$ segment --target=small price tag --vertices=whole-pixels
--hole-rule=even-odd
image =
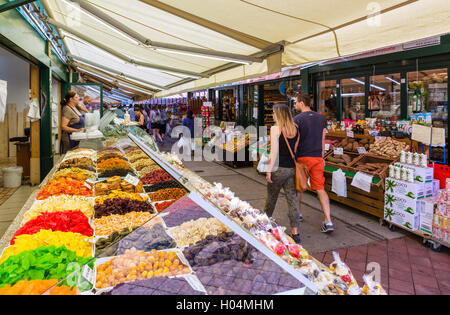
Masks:
[[[325,144],[325,151],[329,151],[330,149],[330,144],[326,143],[328,144]]]
[[[203,285],[200,281],[197,276],[191,275],[188,275],[184,276],[185,279],[193,289],[200,292],[205,292],[206,294],[206,291]]]
[[[358,147],[357,150],[359,154],[367,154],[367,152],[365,148],[363,147]]]
[[[93,269],[92,269],[87,265],[86,264],[83,268],[82,273],[83,278],[85,278],[89,283],[94,284],[95,284],[95,274]]]
[[[129,174],[123,179],[134,186],[137,186],[139,183],[139,179],[135,177],[130,174]]]
[[[89,182],[85,181],[84,184],[87,188],[91,190],[93,186],[93,184],[92,186]]]
[[[347,133],[347,137],[354,138],[354,132],[352,131],[348,131]]]
[[[385,139],[387,137],[381,136],[376,136],[375,139],[376,141],[379,140]]]
[[[343,148],[335,148],[334,151],[334,155],[343,155],[344,151],[343,153]]]

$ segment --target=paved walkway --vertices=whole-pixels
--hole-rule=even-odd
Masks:
[[[320,261],[328,266],[333,260],[332,251],[337,251],[342,259],[348,264],[360,285],[364,284],[362,277],[365,273],[371,273],[367,269],[369,263],[378,263],[380,267],[381,283],[387,292],[392,295],[450,294],[450,250],[442,247],[442,253],[436,253],[422,245],[422,240],[414,235],[402,230],[394,232],[379,224],[379,219],[335,202],[331,202],[331,211],[336,230],[333,234],[327,235],[320,233],[319,229],[323,216],[319,202],[314,194],[304,193],[301,209],[305,220],[301,225],[302,245]],[[252,168],[234,169],[219,163],[203,162],[185,162],[185,166],[210,182],[221,182],[243,200],[247,201],[256,208],[263,210],[266,196],[266,184],[265,177],[257,174],[256,170]],[[279,224],[288,227],[289,223],[287,216],[287,204],[284,195],[280,195],[274,215]],[[169,149],[167,143],[163,149]]]
[[[351,269],[356,279],[360,285],[363,284],[362,277],[367,266],[367,264],[375,262],[379,264],[381,273],[381,283],[385,290],[391,295],[450,295],[450,258],[448,249],[443,248],[441,253],[437,253],[422,245],[420,238],[413,236],[408,236],[396,239],[372,243],[364,245],[337,250],[341,257]],[[317,259],[328,266],[333,260],[332,251],[313,255]]]

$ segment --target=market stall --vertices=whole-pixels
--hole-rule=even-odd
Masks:
[[[211,184],[185,168],[176,156],[159,152],[152,138],[132,126],[126,127],[128,135],[99,150],[79,149],[67,153],[61,162],[53,169],[37,194],[31,196],[15,232],[7,235],[9,246],[4,249],[0,258],[0,293],[65,294],[189,294],[194,295],[267,294],[358,294],[362,292],[351,273],[336,254],[335,261],[329,268],[319,263],[303,248],[294,242],[275,221],[235,196],[229,189],[217,183]],[[368,280],[363,294],[383,294],[382,288]],[[116,125],[110,128],[123,128]],[[108,138],[107,143],[115,141]]]

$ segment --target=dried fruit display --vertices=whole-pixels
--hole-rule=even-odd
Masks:
[[[92,179],[96,178],[96,174],[94,172],[79,168],[75,167],[72,167],[64,169],[58,171],[53,175],[52,179],[57,179],[61,178],[66,179],[71,179],[80,181],[84,181],[88,179]]]
[[[41,295],[45,293],[47,295],[78,295],[78,289],[75,287],[72,288],[68,286],[63,285],[57,286],[58,280],[55,279],[51,280],[26,280],[18,282],[12,286],[8,285],[0,289],[0,295]]]
[[[125,251],[134,248],[137,250],[142,250],[148,252],[152,250],[161,250],[175,248],[176,244],[174,240],[167,234],[164,228],[161,224],[155,224],[152,228],[148,229],[143,227],[139,228],[129,235],[121,240],[118,247],[117,255],[121,255],[125,253]]]
[[[29,221],[38,217],[41,213],[46,212],[50,213],[54,212],[65,211],[73,211],[78,210],[82,212],[83,214],[89,218],[92,218],[94,213],[93,204],[93,200],[94,199],[80,196],[72,196],[63,195],[57,196],[50,197],[44,200],[36,201],[32,205],[31,209],[24,214],[24,218],[22,222],[22,225]]]
[[[122,180],[120,176],[109,177],[106,181],[100,182],[95,184],[95,196],[101,196],[110,194],[112,191],[116,190],[123,191],[129,193],[144,193],[142,181],[136,186],[124,180]]]
[[[127,199],[140,201],[144,202],[149,200],[148,196],[147,196],[143,194],[129,193],[115,190],[113,192],[106,196],[98,197],[95,199],[95,205],[99,205],[104,203],[106,200],[119,198],[120,199]]]
[[[186,222],[203,218],[210,218],[212,217],[209,213],[202,209],[198,207],[192,207],[184,207],[175,211],[169,212],[163,219],[167,226],[168,227],[175,227],[180,225]]]
[[[205,293],[198,291],[194,290],[190,284],[183,278],[171,278],[157,277],[153,277],[145,280],[138,280],[130,283],[120,284],[111,291],[104,295],[176,295],[204,295]]]
[[[201,218],[197,220],[192,220],[174,228],[170,230],[170,234],[175,240],[180,247],[190,246],[188,245],[194,244],[204,239],[208,236],[211,235],[215,236],[223,232],[230,232],[230,230],[218,220],[215,218]]]
[[[95,206],[95,218],[99,218],[104,216],[115,215],[122,215],[131,212],[148,212],[153,213],[154,211],[152,205],[145,201],[132,200],[130,199],[114,198],[116,199],[110,199],[106,200],[101,204]]]
[[[14,246],[15,238],[20,235],[25,234],[33,235],[41,230],[47,230],[78,233],[89,237],[93,235],[93,230],[89,223],[88,218],[80,211],[61,211],[59,212],[55,212],[49,213],[45,212],[40,214],[37,218],[29,221],[15,232],[10,244]]]
[[[158,213],[161,212],[170,206],[178,200],[173,200],[171,201],[167,201],[161,202],[154,204],[155,208]]]
[[[50,246],[52,245],[57,247],[64,246],[68,250],[75,252],[79,257],[92,257],[92,244],[88,241],[93,239],[93,237],[88,237],[77,233],[53,231],[49,230],[41,230],[41,231],[32,235],[25,234],[17,236],[15,240],[15,244],[6,248],[3,253],[0,259],[0,263],[2,263],[10,257],[17,255],[25,251],[33,250],[36,248],[43,246]]]
[[[97,164],[102,162],[106,160],[113,159],[113,158],[120,159],[126,162],[128,162],[128,159],[124,156],[122,154],[116,153],[108,153],[100,156],[97,160]]]
[[[43,200],[48,198],[52,196],[67,195],[76,195],[89,197],[93,196],[92,189],[88,188],[85,184],[85,182],[72,180],[51,180],[38,192],[36,199],[39,200]]]
[[[100,238],[96,241],[95,248],[95,255],[96,257],[101,254],[102,257],[107,257],[114,256],[117,250],[119,244],[118,243],[119,241],[128,235],[132,232],[132,230],[128,228],[126,228],[121,231],[116,231],[112,233],[112,234],[105,238]]]
[[[150,220],[151,220],[154,215],[148,212],[131,212],[124,215],[115,215],[105,216],[94,220],[95,234],[97,236],[108,236],[116,231],[121,231],[126,228],[132,229],[141,226]]]
[[[115,169],[103,170],[99,172],[99,178],[107,178],[117,176],[124,177],[130,174],[136,177],[137,176],[131,166],[127,166],[129,167],[124,167]]]
[[[132,166],[138,171],[140,171],[145,168],[149,166],[156,165],[156,162],[149,158],[142,158],[132,163]]]
[[[141,177],[141,181],[146,185],[151,185],[159,183],[159,182],[172,181],[173,179],[168,173],[161,169],[159,169],[148,173]]]
[[[229,260],[234,260],[243,262],[251,265],[253,252],[256,251],[248,243],[233,232],[223,232],[216,236],[208,236],[203,240],[184,249],[183,253],[192,267],[197,266],[209,266],[221,262]]]
[[[96,168],[92,166],[86,165],[79,165],[73,166],[69,165],[63,166],[59,165],[61,166],[57,169],[59,170],[63,170],[69,168],[69,169],[74,167],[90,171],[94,173],[96,172]]]
[[[100,289],[112,287],[122,283],[128,283],[137,280],[142,280],[154,277],[164,277],[181,275],[191,273],[190,269],[181,262],[178,256],[175,252],[165,252],[153,250],[148,253],[132,249],[126,251],[124,255],[118,256],[98,266],[97,271],[96,288]]]
[[[150,165],[152,166],[147,166],[139,171],[140,177],[142,177],[149,173],[150,173],[156,170],[163,170],[157,165]]]
[[[187,194],[188,193],[185,189],[175,188],[170,188],[168,189],[163,189],[153,193],[149,193],[150,200],[153,202],[159,201],[174,200],[181,198]]]
[[[94,163],[92,160],[92,159],[85,157],[81,157],[79,158],[73,158],[64,160],[60,165],[61,168],[69,167],[73,167],[86,166],[94,167]]]
[[[130,166],[130,164],[126,161],[122,159],[118,158],[109,158],[111,159],[104,160],[97,164],[97,168],[100,170],[109,169],[120,168],[125,167],[125,168]]]
[[[71,263],[77,263],[82,266],[91,260],[91,258],[85,258],[77,256],[75,252],[69,250],[64,246],[59,247],[51,246],[42,246],[30,251],[25,251],[10,257],[0,265],[0,286],[8,284],[13,285],[22,280],[28,279],[41,280],[55,279],[60,280],[65,279],[71,272],[68,266]]]
[[[147,186],[146,185],[145,190],[146,193],[155,192],[163,189],[176,188],[184,189],[184,186],[179,183],[179,182],[172,180],[173,181],[169,181],[161,182],[157,183],[150,186]]]

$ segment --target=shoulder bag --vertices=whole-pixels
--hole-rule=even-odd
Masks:
[[[304,192],[309,188],[308,184],[309,172],[307,168],[303,163],[299,163],[296,159],[295,155],[293,153],[286,135],[285,131],[283,129],[282,133],[294,162],[296,170],[295,178],[296,190],[299,192]],[[297,150],[300,138],[299,134],[297,132],[298,138],[295,147],[295,152],[297,152]]]

